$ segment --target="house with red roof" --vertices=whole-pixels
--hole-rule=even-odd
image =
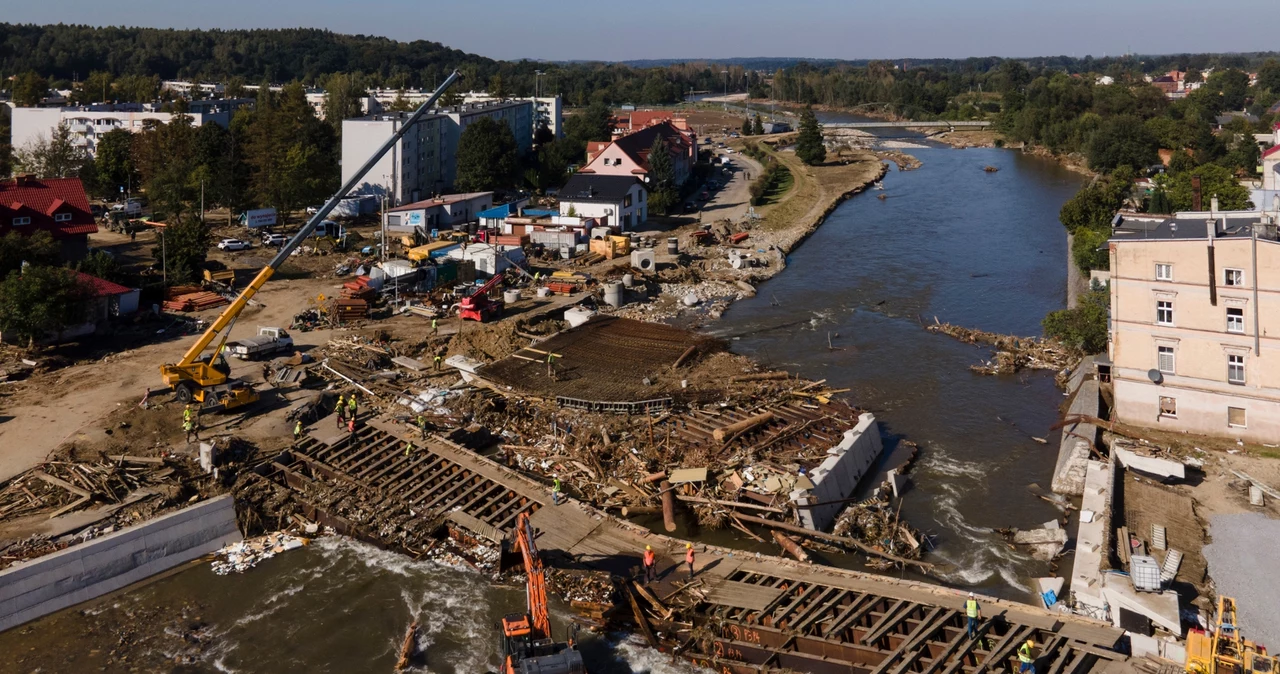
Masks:
[[[681,129],[674,121],[663,121],[643,128],[604,144],[593,144],[589,146],[588,163],[578,172],[586,174],[635,176],[647,184],[649,180],[649,154],[659,138],[672,160],[676,185],[683,185],[692,174],[697,155],[696,133],[689,129]]]
[[[1276,145],[1264,151],[1261,155],[1261,160],[1263,184],[1261,189],[1268,190],[1280,190],[1280,145]]]
[[[139,309],[140,290],[131,288],[77,271],[75,274],[79,283],[87,287],[89,291],[84,308],[84,322],[78,325],[69,326],[57,335],[50,334],[42,343],[54,343],[68,341],[97,332],[101,326],[113,319],[134,314]],[[4,335],[0,333],[0,342],[6,341]]]
[[[88,250],[88,235],[98,231],[85,190],[79,178],[53,178],[39,179],[26,174],[9,180],[0,181],[0,236],[6,236],[12,231],[26,236],[42,230],[49,232],[61,245],[61,254],[66,261],[82,260]]]

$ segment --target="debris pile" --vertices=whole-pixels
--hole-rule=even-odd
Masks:
[[[233,572],[242,573],[255,566],[260,562],[281,553],[301,547],[309,543],[308,539],[293,536],[283,532],[277,532],[230,544],[220,549],[211,565],[215,575],[226,575]]]
[[[928,539],[901,520],[899,512],[890,506],[889,489],[886,482],[870,499],[847,506],[838,516],[833,529],[833,534],[859,540],[878,551],[909,559],[917,560],[921,558]],[[878,570],[893,568],[896,564],[888,558],[873,558],[868,559],[868,566]]]
[[[1036,369],[1062,370],[1071,366],[1079,359],[1069,349],[1058,342],[1039,338],[1005,335],[939,322],[935,316],[934,324],[926,326],[927,331],[945,334],[966,343],[991,345],[998,349],[995,358],[980,365],[973,365],[970,369],[982,375],[1013,374],[1025,368]]]

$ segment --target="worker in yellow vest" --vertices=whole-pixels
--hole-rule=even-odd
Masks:
[[[357,396],[353,392],[348,400],[348,416],[353,419],[357,417]]]
[[[295,443],[299,442],[302,434],[303,428],[301,421],[297,420],[294,427],[293,434]]]
[[[187,404],[184,409],[183,416],[183,422],[191,422],[193,413],[191,404]]]
[[[976,600],[974,593],[970,592],[965,603],[965,608],[967,620],[967,626],[968,638],[971,640],[976,638],[978,624],[981,617],[981,612],[979,604]]]
[[[438,335],[438,322],[436,318],[432,318],[431,327],[433,335],[434,336]]]
[[[1031,674],[1035,674],[1035,660],[1032,654],[1034,643],[1033,639],[1028,639],[1025,643],[1020,646],[1018,650],[1018,656],[1020,664],[1019,674],[1023,674],[1029,671]]]

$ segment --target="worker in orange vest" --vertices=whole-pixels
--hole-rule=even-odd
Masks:
[[[691,543],[686,543],[686,561],[688,568],[690,581],[692,581],[694,577],[695,554]]]
[[[656,580],[656,556],[652,549],[651,545],[646,545],[642,560],[644,574],[645,584]]]

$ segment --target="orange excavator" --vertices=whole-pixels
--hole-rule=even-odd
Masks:
[[[507,614],[502,621],[505,660],[501,674],[587,674],[581,654],[577,651],[572,638],[568,642],[556,643],[552,637],[546,597],[544,571],[534,539],[534,531],[527,513],[520,513],[516,523],[516,540],[522,554],[527,577],[527,591],[528,613]]]

